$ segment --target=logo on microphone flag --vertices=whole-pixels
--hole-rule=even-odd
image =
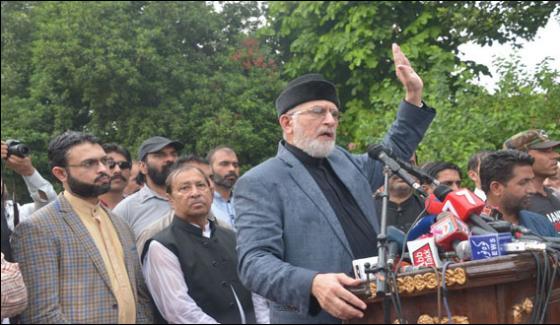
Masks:
[[[433,267],[431,266],[439,267],[441,266],[441,262],[438,255],[438,251],[436,247],[435,240],[433,237],[408,242],[407,244],[412,260],[414,266],[418,266]]]
[[[493,234],[489,234],[472,236],[469,238],[472,254],[472,260],[478,260],[491,258],[501,256],[501,252],[499,243],[500,239],[498,233]]]

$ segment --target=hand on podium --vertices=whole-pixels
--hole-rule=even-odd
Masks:
[[[348,320],[356,318],[363,318],[364,314],[362,311],[366,310],[367,306],[363,301],[343,287],[346,286],[357,286],[361,284],[361,280],[351,278],[344,274],[317,274],[313,280],[311,291],[313,295],[318,301],[322,309],[323,309],[331,315],[342,320]]]

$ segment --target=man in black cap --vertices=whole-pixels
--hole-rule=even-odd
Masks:
[[[145,228],[170,212],[170,207],[167,197],[165,187],[165,181],[170,172],[170,168],[177,159],[179,152],[184,146],[182,143],[159,136],[155,136],[143,142],[139,150],[140,172],[145,176],[146,182],[145,186],[139,191],[129,196],[122,201],[114,208],[113,212],[123,218],[129,225],[134,234],[136,239]]]
[[[341,106],[334,85],[317,74],[307,74],[292,81],[277,99],[276,106],[284,139],[280,143],[277,156],[252,169],[239,179],[234,190],[234,204],[237,215],[236,223],[240,278],[247,288],[271,301],[270,323],[338,323],[342,320],[362,317],[366,304],[344,287],[359,285],[359,280],[351,278],[353,260],[377,255],[377,235],[380,227],[372,196],[383,180],[381,163],[369,158],[367,154],[353,155],[335,144]],[[397,114],[397,118],[382,143],[403,160],[409,160],[435,115],[435,111],[422,104],[423,83],[399,48],[395,43],[393,53],[397,75],[406,90],[406,96]]]
[[[553,224],[556,231],[560,233],[560,199],[556,196],[551,188],[544,186],[544,182],[547,177],[556,175],[560,158],[560,154],[558,151],[560,148],[560,141],[550,139],[544,130],[531,129],[517,134],[504,142],[504,149],[514,149],[528,153],[535,160],[532,166],[534,174],[533,184],[536,192],[529,199],[530,202],[527,210],[546,216]]]

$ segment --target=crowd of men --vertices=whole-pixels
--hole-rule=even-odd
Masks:
[[[290,82],[275,102],[282,133],[277,155],[252,169],[240,178],[239,160],[233,148],[220,146],[210,151],[206,158],[182,154],[184,144],[158,135],[147,139],[141,144],[136,161],[125,147],[112,143],[103,144],[93,135],[68,131],[49,142],[48,157],[52,174],[64,189],[59,195],[33,166],[30,157],[9,155],[7,145],[2,141],[2,160],[6,167],[23,177],[33,202],[22,206],[8,199],[4,184],[2,188],[2,319],[32,323],[339,323],[343,320],[362,317],[366,304],[346,289],[361,282],[351,276],[353,260],[377,255],[381,198],[375,196],[383,182],[382,163],[365,154],[355,155],[335,145],[341,105],[334,85],[319,74],[307,74]],[[504,141],[504,150],[476,152],[468,163],[467,175],[475,184],[475,192],[500,219],[524,226],[540,236],[558,236],[560,230],[559,141],[552,140],[541,130],[527,130]],[[382,143],[400,158],[416,163],[416,150],[435,115],[435,110],[422,101],[423,83],[398,46],[393,45],[396,73],[406,92],[394,122]],[[424,209],[424,200],[396,175],[389,180],[388,223],[407,231]],[[453,162],[431,162],[421,165],[424,171],[454,191],[462,188],[463,171]],[[428,184],[424,184],[426,192],[434,189]]]

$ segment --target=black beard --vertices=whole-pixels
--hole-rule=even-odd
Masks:
[[[67,181],[70,191],[78,196],[85,198],[90,198],[97,197],[108,192],[111,187],[111,183],[109,182],[99,185],[86,183],[82,182],[77,179],[72,177],[70,173],[68,173],[68,181]],[[102,177],[108,177],[108,174],[101,174],[96,181]]]
[[[213,176],[213,180],[216,185],[229,189],[231,189],[234,185],[238,177],[234,172],[227,174],[223,177],[219,176],[221,175],[215,174]],[[230,176],[234,176],[235,178],[233,181],[225,179]]]
[[[393,186],[389,185],[389,190],[390,194],[397,198],[405,198],[411,196],[413,191],[412,187],[402,184],[397,185],[399,186]]]
[[[156,185],[161,186],[165,186],[165,183],[167,178],[170,173],[172,164],[168,164],[170,165],[165,165],[162,167],[162,171],[157,170],[155,167],[148,165],[148,176]]]
[[[527,209],[529,202],[528,203],[529,198],[527,197],[523,197],[522,199],[511,197],[507,195],[502,199],[502,207],[507,214],[514,215],[519,215],[520,211],[524,209]]]

